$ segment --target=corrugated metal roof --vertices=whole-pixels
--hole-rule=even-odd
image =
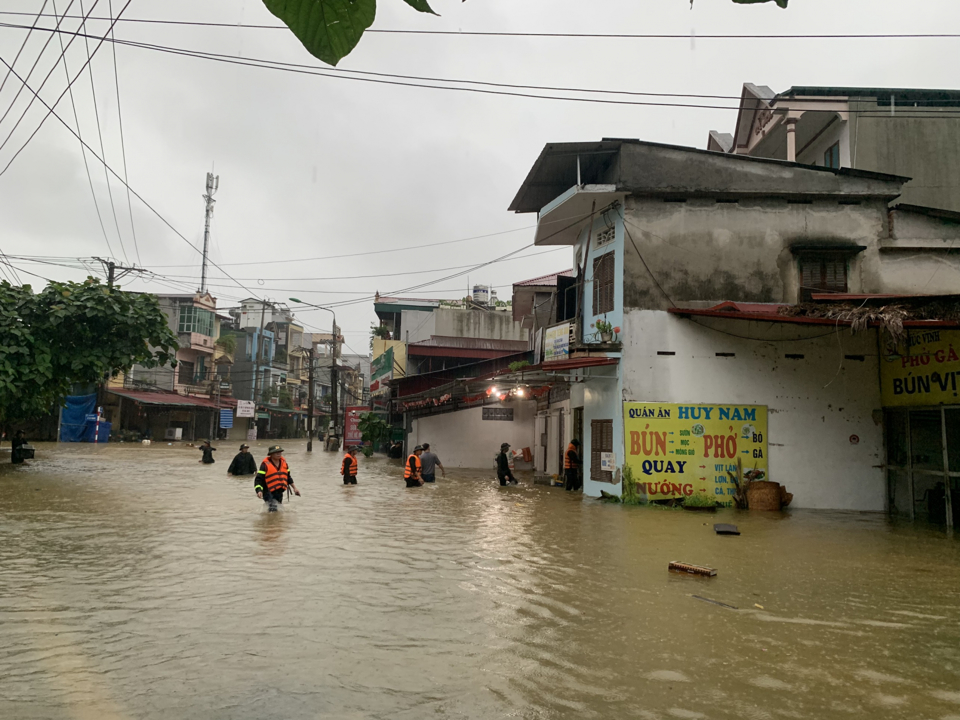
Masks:
[[[514,287],[521,286],[557,286],[557,277],[574,277],[575,273],[574,269],[570,269],[561,272],[545,275],[532,279],[514,283]]]
[[[228,409],[236,407],[237,401],[232,398],[222,398],[218,400],[214,398],[204,398],[181,395],[177,393],[168,391],[146,391],[122,389],[108,389],[109,392],[120,397],[130,399],[142,404],[206,408],[213,409],[219,408]]]
[[[524,340],[510,340],[444,336],[432,336],[427,340],[411,343],[408,347],[428,347],[485,350],[503,350],[515,352],[521,352],[528,349],[528,342]]]

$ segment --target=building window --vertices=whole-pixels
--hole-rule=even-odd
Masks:
[[[847,293],[847,256],[836,254],[833,255],[803,255],[798,260],[801,289],[801,302],[808,302],[812,300],[812,293]]]
[[[598,482],[613,483],[613,472],[601,470],[601,453],[608,452],[613,452],[613,420],[592,420],[591,425],[591,480]]]
[[[178,380],[179,384],[194,384],[195,366],[193,362],[179,361],[178,366]]]
[[[824,167],[828,168],[839,169],[840,167],[840,148],[839,141],[825,151],[824,156]]]
[[[210,311],[190,305],[185,305],[180,307],[179,313],[178,332],[182,333],[189,332],[201,334],[212,337],[214,333],[214,314]]]
[[[601,315],[614,310],[614,276],[615,264],[614,253],[610,252],[594,259],[593,266],[593,315]]]

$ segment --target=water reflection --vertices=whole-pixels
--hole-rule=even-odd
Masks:
[[[488,474],[451,471],[436,486],[407,490],[398,463],[376,458],[362,461],[358,487],[342,486],[337,454],[307,454],[295,442],[286,455],[303,494],[278,513],[265,513],[248,480],[223,476],[224,467],[197,465],[194,451],[170,446],[41,446],[33,468],[0,470],[0,717],[419,718],[426,716],[577,718],[817,718],[850,716],[943,718],[960,714],[960,555],[957,542],[934,529],[853,513],[770,515],[700,514],[584,503],[564,491],[529,485],[501,489]],[[699,579],[666,573],[671,559],[718,567],[717,578]],[[737,522],[741,537],[716,537],[713,522]]]

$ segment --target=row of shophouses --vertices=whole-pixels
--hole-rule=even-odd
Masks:
[[[313,363],[314,426],[320,435],[332,430],[338,434],[343,426],[342,408],[369,403],[370,358],[345,353],[342,334],[307,333],[287,306],[251,298],[234,307],[218,309],[216,298],[208,293],[158,295],[159,303],[179,341],[176,367],[150,368],[136,366],[127,373],[115,376],[107,385],[103,409],[115,438],[170,440],[281,438],[306,437],[310,390],[310,367]],[[337,364],[337,419],[333,419],[333,364]]]
[[[792,88],[782,93],[747,84],[733,133],[710,132],[706,150],[625,139],[556,143],[543,147],[509,209],[536,216],[535,245],[569,247],[571,269],[513,285],[512,304],[491,303],[485,294],[462,302],[377,297],[375,308],[387,337],[375,343],[371,386],[374,404],[402,430],[407,446],[429,441],[447,466],[489,468],[502,441],[521,451],[516,462],[547,482],[563,472],[563,454],[571,438],[582,441],[584,495],[623,494],[626,482],[653,501],[705,491],[730,504],[729,473],[737,469],[787,486],[795,507],[892,513],[955,522],[960,510],[960,138],[960,92],[855,88]]]

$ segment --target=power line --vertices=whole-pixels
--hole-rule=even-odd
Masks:
[[[54,108],[47,104],[19,75],[1,56],[0,61],[21,81],[48,110],[48,116],[51,114],[90,151],[92,155],[108,169],[111,174],[115,177],[142,203],[175,234],[197,253],[201,252],[161,214],[112,169],[103,158],[99,157],[91,147],[55,112]],[[238,281],[234,280],[232,276],[215,263],[211,261],[220,271],[252,296],[258,299],[255,293]],[[127,5],[131,4],[128,0]]]
[[[382,29],[370,28],[366,33],[478,37],[535,38],[631,39],[673,39],[690,41],[691,37],[695,39],[725,39],[740,40],[747,39],[770,40],[843,39],[913,39],[958,38],[960,34],[939,33],[835,34],[773,34],[767,35],[745,34],[674,34],[632,33],[598,33],[526,32],[396,29]],[[290,31],[286,25],[272,25],[135,18],[123,18],[124,23],[216,28]],[[0,16],[32,16],[33,13],[6,11],[0,11]],[[97,17],[90,20],[107,20],[107,18]]]
[[[105,227],[94,187],[85,149],[81,142],[81,152],[87,178],[102,233],[110,255],[113,256],[112,248]],[[72,111],[77,128],[78,135],[81,133],[81,129],[72,86],[69,85],[70,78],[66,54],[66,49],[64,46],[62,34],[57,33],[61,50],[61,55],[66,79],[68,83],[68,90]],[[56,5],[56,0],[53,0],[53,9],[55,14],[57,12]]]
[[[105,147],[102,134],[93,70],[93,66],[88,63],[87,67],[91,88],[97,132],[102,156],[106,159]],[[129,261],[123,242],[112,191],[112,185],[106,168],[104,168],[105,180],[107,187],[110,206],[114,220],[120,246],[125,260]],[[84,41],[88,59],[92,60],[89,45],[89,38],[85,36]],[[83,11],[83,0],[80,0],[81,14]],[[81,22],[81,27],[86,30],[85,22]],[[63,56],[64,64],[67,57]]]
[[[53,41],[53,35],[59,32],[61,22],[59,19],[57,25],[52,30],[45,28],[38,28],[35,26],[19,26],[28,30],[28,36],[35,29],[39,29],[47,31],[50,35],[38,54],[26,76],[28,82],[41,59],[49,44]],[[23,90],[22,86],[15,95],[10,105],[6,110],[0,120],[0,125],[4,122],[9,114],[13,109]],[[55,64],[48,73],[40,85],[39,90],[42,90],[47,80],[53,72],[56,66]],[[22,114],[11,132],[11,136],[16,129],[23,117]],[[5,76],[4,85],[12,72],[12,65],[10,69]],[[25,115],[32,103],[32,98],[23,114]],[[71,38],[66,47],[69,48],[75,38]],[[5,146],[9,136],[0,146],[0,150]],[[75,0],[71,0],[70,4],[67,9],[68,12]],[[15,66],[16,58],[13,62]]]
[[[42,17],[44,17],[43,11],[45,10],[48,0],[45,0],[40,10],[37,14],[13,60],[11,64],[15,66],[27,44],[31,35]],[[9,70],[4,76],[3,80],[0,84],[0,92],[1,94],[10,75]]]
[[[103,44],[104,38],[100,42],[94,50],[92,54],[90,54],[86,62],[64,91],[60,95],[54,103],[53,107],[48,106],[45,102],[41,101],[49,110],[35,130],[31,134],[17,152],[13,156],[4,168],[0,172],[0,177],[5,173],[20,154],[23,151],[36,135],[54,111],[53,109],[62,99],[69,89],[77,80],[92,60],[92,58]],[[7,142],[12,135],[13,131],[11,133],[0,147],[0,151],[6,146]],[[38,92],[30,88],[31,91],[36,99],[40,99]],[[56,65],[53,66],[44,81],[45,84],[47,78],[49,78],[56,66]],[[132,0],[127,0],[127,3],[124,8],[128,7]],[[27,81],[21,79],[25,87],[27,87]],[[23,118],[23,114],[17,123],[17,127]],[[68,50],[73,40],[72,39],[67,45]],[[91,9],[92,13],[93,8],[99,0],[95,0],[94,5]],[[11,71],[19,78],[15,71],[11,67]],[[39,89],[42,89],[43,85],[42,83]],[[33,102],[31,99],[31,106]],[[25,110],[24,115],[27,114]],[[14,130],[17,129],[15,125]],[[29,110],[29,104],[27,110]]]
[[[417,76],[406,76],[337,69],[254,58],[249,58],[125,40],[114,40],[114,42],[132,47],[222,63],[336,79],[404,87],[463,92],[509,97],[626,106],[681,108],[713,110],[730,110],[755,109],[751,104],[727,105],[647,101],[537,94],[530,92],[515,92],[499,88],[506,88],[538,90],[547,86],[528,86],[478,81],[435,78],[420,81]],[[740,97],[687,94],[649,93],[592,89],[556,88],[557,91],[612,95],[670,97],[710,100],[726,98],[739,101]],[[892,115],[876,109],[848,109],[847,113],[882,118],[894,117],[902,119],[940,119],[957,117],[941,113],[910,114],[906,111]],[[430,82],[458,83],[462,85],[479,85],[488,87],[466,87],[430,84]],[[833,113],[833,110],[812,109],[807,112]],[[0,27],[25,27],[1,23]]]

